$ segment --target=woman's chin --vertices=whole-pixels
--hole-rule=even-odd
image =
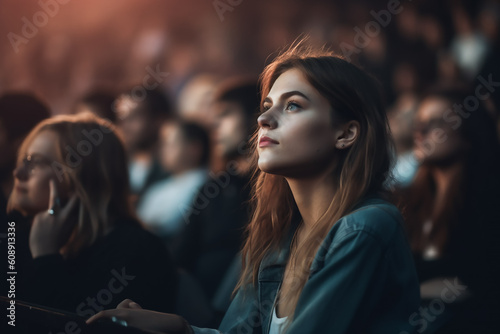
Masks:
[[[15,211],[19,212],[22,216],[27,217],[32,217],[41,212],[45,210],[46,209],[34,208],[28,205],[23,205],[18,203],[13,205],[11,211]]]
[[[264,172],[270,174],[277,174],[279,175],[280,168],[274,164],[269,162],[270,161],[261,161],[259,158],[258,167],[262,172]]]

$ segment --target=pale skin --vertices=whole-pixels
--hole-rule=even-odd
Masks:
[[[77,195],[73,194],[65,205],[61,208],[57,203],[59,195],[55,181],[52,179],[50,182],[50,197],[48,209],[39,213],[34,217],[30,233],[30,248],[33,258],[51,254],[57,254],[62,247],[66,243],[69,238],[77,220],[72,215],[77,207],[78,199]],[[51,216],[48,212],[49,209],[53,209],[56,213]]]
[[[299,70],[291,69],[279,76],[267,96],[263,107],[264,111],[258,119],[259,129],[259,140],[265,136],[277,142],[258,147],[259,167],[264,172],[285,176],[290,187],[303,219],[303,223],[297,236],[299,242],[305,233],[314,228],[314,224],[327,209],[335,193],[331,174],[336,162],[336,151],[346,149],[353,145],[359,135],[359,122],[351,121],[341,124],[335,124],[331,118],[331,107],[328,101],[316,90],[309,83],[305,77]],[[89,323],[104,317],[109,318],[113,316],[127,321],[129,325],[149,330],[169,333],[180,324],[185,322],[181,317],[132,308],[129,301],[124,304],[125,308],[103,311],[89,319]],[[282,292],[292,288],[294,272],[287,265],[281,289]],[[279,317],[289,316],[293,311],[291,305],[280,303],[277,307],[277,313]],[[188,325],[184,330],[178,333],[189,333]]]
[[[29,146],[26,153],[33,160],[33,169],[29,172],[23,164],[14,169],[14,186],[13,195],[15,199],[15,207],[24,214],[33,216],[32,226],[30,231],[29,244],[32,257],[36,258],[45,255],[58,253],[61,248],[67,241],[77,221],[73,216],[78,203],[78,197],[69,190],[67,185],[58,181],[56,176],[49,162],[56,160],[53,154],[57,140],[57,135],[49,131],[43,131],[35,138]],[[49,208],[55,211],[54,216],[48,213]]]
[[[126,299],[118,305],[116,309],[102,311],[87,320],[88,325],[100,319],[104,319],[114,317],[127,322],[128,326],[136,327],[154,333],[181,334],[187,334],[192,333],[191,328],[183,318],[174,314],[163,313],[142,309],[141,306],[129,299]]]

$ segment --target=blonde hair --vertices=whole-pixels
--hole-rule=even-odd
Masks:
[[[76,193],[79,199],[78,220],[70,238],[60,251],[64,257],[74,257],[83,249],[92,244],[119,220],[135,218],[129,200],[129,188],[126,156],[122,141],[111,123],[89,112],[85,112],[74,115],[64,115],[56,116],[41,122],[31,131],[23,142],[18,153],[18,165],[20,164],[33,140],[42,132],[49,131],[57,134],[56,153],[57,158],[51,165],[59,180]],[[7,206],[9,211],[14,208],[12,195]]]
[[[332,118],[339,122],[358,121],[360,125],[360,133],[355,143],[349,148],[339,152],[339,160],[333,172],[336,192],[325,214],[315,223],[314,228],[295,249],[291,249],[290,259],[294,259],[294,267],[299,270],[293,280],[294,287],[285,295],[280,295],[280,301],[292,304],[295,310],[301,292],[309,278],[309,269],[320,245],[335,222],[343,216],[349,213],[364,196],[372,192],[382,191],[390,166],[390,147],[392,143],[386,116],[377,85],[372,78],[360,69],[339,57],[327,51],[308,48],[300,42],[280,55],[265,68],[260,78],[262,104],[276,80],[283,73],[291,69],[298,69],[304,74],[311,85],[323,96],[328,99],[333,109]],[[252,202],[254,211],[250,222],[246,229],[247,237],[242,252],[243,270],[235,291],[250,284],[257,285],[258,281],[259,265],[268,253],[278,250],[291,228],[293,214],[297,211],[293,196],[286,180],[283,176],[268,174],[257,169],[257,131],[253,138],[255,172],[253,176]],[[293,315],[287,318],[293,319]]]

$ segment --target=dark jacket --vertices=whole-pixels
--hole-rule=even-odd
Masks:
[[[173,242],[172,250],[173,258],[176,264],[190,273],[201,285],[206,295],[209,299],[213,298],[230,265],[236,257],[241,247],[244,229],[249,219],[247,202],[249,198],[248,179],[232,174],[227,184],[222,184],[220,180],[210,179],[201,189],[194,204],[186,226],[179,238]],[[208,193],[217,188],[218,195],[212,198]]]
[[[145,308],[165,312],[173,312],[175,304],[177,277],[170,255],[160,239],[145,230],[132,220],[121,222],[108,234],[100,238],[93,244],[84,250],[75,258],[66,260],[59,254],[52,254],[41,256],[26,263],[28,271],[19,277],[18,299],[75,313],[81,316],[88,317],[104,309],[115,308],[123,299],[130,298]]]

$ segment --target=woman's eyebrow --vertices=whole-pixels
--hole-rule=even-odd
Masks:
[[[48,160],[51,160],[45,155],[40,153],[34,152],[30,154],[26,154],[25,157],[30,156],[32,158],[38,158],[36,157]]]
[[[303,93],[299,91],[295,90],[293,91],[291,91],[283,93],[280,97],[281,100],[283,100],[295,95],[301,96],[302,97],[309,101],[310,101],[310,98],[309,98]],[[264,102],[268,102],[272,103],[272,99],[269,96],[264,99]]]

